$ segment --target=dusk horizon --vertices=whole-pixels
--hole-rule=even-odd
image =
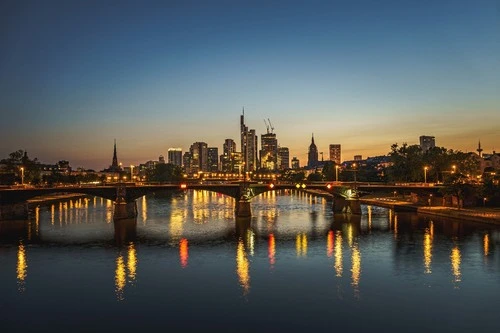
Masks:
[[[259,136],[267,132],[263,119],[272,121],[279,145],[290,149],[290,158],[297,157],[304,166],[312,133],[319,151],[327,158],[329,144],[342,144],[342,160],[352,160],[355,154],[365,157],[387,155],[392,144],[417,144],[421,135],[435,136],[436,146],[473,153],[480,141],[485,154],[500,149],[500,58],[499,8],[495,1],[414,2],[402,1],[369,2],[319,1],[304,3],[299,1],[236,3],[223,1],[203,2],[135,2],[23,1],[2,3],[4,33],[0,35],[0,81],[2,121],[0,131],[0,158],[7,158],[10,153],[19,149],[26,150],[30,157],[50,165],[66,159],[73,166],[101,170],[110,166],[115,138],[119,157],[124,166],[135,165],[167,155],[168,148],[181,148],[185,153],[193,142],[205,142],[221,151],[225,139],[233,139],[240,151],[239,117],[244,107],[246,123]]]

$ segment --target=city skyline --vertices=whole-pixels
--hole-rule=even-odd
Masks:
[[[337,1],[288,2],[286,7],[280,2],[229,3],[224,1],[175,3],[97,2],[30,1],[1,4],[4,32],[0,37],[0,71],[0,110],[2,114],[0,129],[0,159],[21,148],[44,163],[54,163],[62,159],[69,160],[72,166],[100,170],[110,166],[114,139],[117,140],[118,157],[125,167],[166,156],[169,148],[180,147],[185,153],[193,142],[205,142],[221,152],[225,139],[233,139],[240,146],[239,115],[245,107],[245,124],[259,136],[267,131],[262,119],[271,119],[279,144],[290,149],[290,159],[297,157],[305,166],[312,132],[319,151],[328,156],[329,144],[342,144],[342,160],[387,154],[394,143],[418,144],[420,135],[435,136],[437,146],[474,153],[480,140],[485,153],[500,149],[500,75],[498,9],[496,1],[478,1],[430,2],[395,1],[350,3]]]

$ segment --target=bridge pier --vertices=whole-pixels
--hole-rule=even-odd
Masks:
[[[250,202],[249,200],[240,199],[240,200],[235,202],[235,213],[236,217],[251,217],[251,209]]]
[[[27,220],[29,217],[29,210],[28,203],[24,202],[25,203],[20,203],[8,204],[0,205],[0,220]]]
[[[138,214],[136,202],[134,201],[130,202],[120,201],[114,203],[114,212],[113,219],[116,220],[127,219],[131,219],[136,218]]]
[[[347,199],[339,197],[334,197],[333,204],[333,211],[336,213],[348,213],[350,212],[352,214],[361,215],[361,204],[359,200],[357,199]]]

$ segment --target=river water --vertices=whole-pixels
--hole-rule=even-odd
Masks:
[[[109,201],[93,197],[67,200],[34,208],[30,221],[0,221],[0,332],[83,332],[198,331],[210,329],[220,332],[336,331],[363,332],[498,332],[500,328],[500,227],[484,224],[422,217],[412,213],[396,213],[385,208],[362,206],[363,214],[359,216],[333,214],[329,203],[325,199],[294,191],[270,192],[252,199],[253,218],[234,220],[234,199],[216,193],[190,190],[179,194],[158,194],[143,197],[137,200],[138,219],[113,221],[113,204]]]

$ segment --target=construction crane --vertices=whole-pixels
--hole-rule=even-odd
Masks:
[[[270,119],[268,117],[268,121],[271,131],[272,134],[274,130],[274,128],[271,123]],[[269,130],[268,131],[269,133]]]
[[[265,119],[264,118],[264,122],[266,126],[267,132],[268,134],[269,132],[269,126]]]

